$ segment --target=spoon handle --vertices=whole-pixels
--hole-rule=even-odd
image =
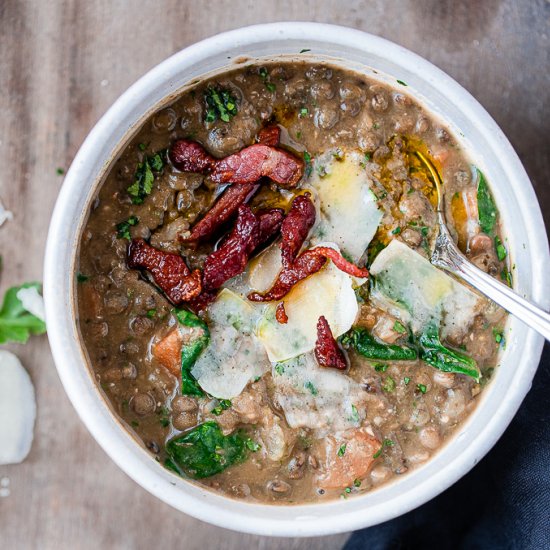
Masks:
[[[431,259],[432,264],[445,270],[464,280],[473,287],[542,335],[550,342],[550,314],[520,296],[509,288],[475,266],[460,252],[446,231],[440,229],[440,233],[437,239],[435,250]]]

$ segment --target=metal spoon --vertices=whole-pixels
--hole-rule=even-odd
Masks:
[[[431,161],[420,152],[416,151],[416,155],[429,171],[436,186],[437,194],[437,215],[439,231],[431,258],[432,264],[447,271],[466,282],[513,315],[545,337],[546,340],[550,340],[550,314],[520,296],[509,288],[478,268],[465,257],[454,242],[447,227],[444,210],[444,197],[441,179],[437,170]]]

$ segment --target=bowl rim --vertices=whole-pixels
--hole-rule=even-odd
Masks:
[[[533,188],[514,150],[498,126],[479,103],[451,77],[420,56],[388,40],[349,27],[309,22],[280,22],[245,27],[215,35],[179,51],[149,71],[119,97],[93,128],[80,148],[66,176],[54,209],[47,240],[44,269],[44,292],[49,341],[56,366],[65,390],[83,422],[99,444],[123,471],[148,491],[172,506],[196,518],[223,527],[248,533],[276,536],[312,536],[338,533],[377,524],[413,509],[439,494],[471,469],[490,449],[506,429],[529,389],[540,358],[544,339],[532,331],[527,331],[522,362],[523,378],[516,377],[507,399],[483,428],[484,437],[476,436],[470,447],[430,482],[405,492],[403,497],[385,502],[365,516],[366,506],[360,506],[360,497],[338,503],[341,513],[320,516],[319,512],[333,508],[335,502],[312,505],[274,506],[256,503],[244,503],[200,489],[185,481],[179,483],[153,469],[156,464],[149,456],[138,454],[136,443],[120,435],[115,419],[99,420],[105,406],[84,382],[82,371],[82,351],[75,335],[73,315],[68,314],[63,287],[60,283],[72,252],[66,250],[70,221],[75,214],[82,219],[84,212],[75,212],[74,195],[88,190],[82,182],[86,175],[86,165],[89,158],[100,154],[101,144],[122,111],[137,97],[144,96],[153,82],[164,79],[192,60],[203,59],[228,50],[236,44],[251,45],[260,42],[294,40],[322,42],[347,47],[357,47],[357,43],[364,44],[365,51],[384,52],[384,56],[406,62],[423,70],[442,85],[450,99],[461,102],[469,117],[476,116],[484,127],[484,138],[502,154],[501,163],[517,184],[525,214],[529,203],[529,216],[524,221],[529,229],[529,245],[540,258],[533,266],[531,277],[533,299],[547,309],[550,303],[549,286],[542,275],[550,269],[550,259],[545,228]],[[291,509],[286,518],[259,516],[259,510]]]

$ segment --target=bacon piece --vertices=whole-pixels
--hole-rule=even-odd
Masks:
[[[341,255],[341,253],[334,249],[329,247],[317,247],[311,250],[316,252],[316,253],[324,256],[332,261],[337,268],[351,276],[359,278],[366,278],[370,275],[366,268],[360,268],[347,260]]]
[[[288,315],[287,315],[285,310],[284,303],[282,302],[277,306],[275,316],[278,323],[282,324],[286,324],[288,321]]]
[[[200,270],[190,271],[183,258],[179,255],[165,252],[152,247],[142,239],[133,239],[128,247],[127,260],[128,267],[134,269],[145,269],[151,273],[155,282],[172,302],[176,305],[194,298],[200,294],[202,289]]]
[[[174,142],[169,151],[169,157],[172,163],[179,170],[186,172],[194,172],[203,173],[208,172],[213,169],[217,162],[215,158],[206,152],[206,150],[198,143],[190,140],[182,139]]]
[[[262,177],[268,177],[277,183],[289,187],[295,187],[303,175],[304,161],[281,149],[262,144],[255,144],[245,148],[238,152],[219,160],[208,154],[200,144],[187,140],[177,140],[170,148],[169,157],[173,165],[180,170],[210,174],[212,181],[219,183],[231,183],[236,184],[255,183]]]
[[[260,224],[259,220],[246,205],[241,205],[238,212],[238,216],[234,227],[230,234],[220,247],[206,258],[203,270],[203,286],[206,291],[216,290],[225,282],[231,278],[243,272],[250,255],[260,242]]]
[[[317,325],[317,338],[314,351],[318,364],[323,367],[335,368],[341,370],[345,370],[347,366],[346,360],[343,352],[334,338],[328,322],[324,316],[320,316]]]
[[[204,289],[200,295],[189,302],[189,306],[196,312],[204,311],[217,295],[217,290],[226,280],[241,273],[244,269],[251,253],[249,248],[255,249],[275,234],[280,228],[284,215],[282,209],[274,208],[260,211],[254,215],[258,223],[259,234],[257,238],[251,240],[245,251],[236,251],[235,240],[238,240],[235,234],[236,230],[242,238],[244,232],[242,227],[243,221],[241,216],[241,227],[237,230],[237,225],[218,250],[210,255],[205,262]],[[249,215],[249,211],[247,207],[246,215],[252,225],[252,219]]]
[[[277,147],[280,143],[281,131],[280,127],[276,125],[272,125],[261,129],[257,136],[257,142],[271,147]]]
[[[293,201],[290,209],[282,224],[281,229],[282,240],[281,244],[282,260],[283,267],[290,267],[296,258],[311,228],[315,222],[316,214],[315,207],[310,198],[311,194],[306,192],[305,194],[297,196]]]
[[[246,184],[231,186],[227,189],[224,192],[214,205],[198,223],[193,228],[189,237],[179,240],[186,241],[196,241],[207,238],[211,236],[236,213],[240,205],[248,202],[258,189],[260,185],[253,183],[246,183]]]
[[[262,302],[280,300],[289,293],[293,286],[310,275],[316,273],[324,266],[326,259],[321,255],[312,253],[312,249],[302,253],[291,266],[282,270],[272,288],[264,294],[255,292],[249,294],[247,299],[257,302]]]
[[[281,299],[288,294],[294,285],[309,276],[319,271],[324,265],[327,258],[333,261],[334,265],[342,271],[354,277],[368,277],[368,273],[367,269],[362,269],[344,259],[337,250],[327,247],[317,247],[305,251],[297,257],[293,264],[288,267],[282,269],[277,279],[271,289],[263,294],[255,292],[249,294],[247,299],[257,302],[273,301]]]
[[[255,144],[244,149],[217,162],[210,175],[211,179],[218,183],[244,183],[257,181],[262,177],[268,177],[275,182],[288,187],[295,187],[303,175],[304,164],[302,160],[283,150],[260,144]]]
[[[283,222],[284,216],[283,210],[278,208],[271,208],[273,209],[261,210],[256,213],[260,223],[260,239],[258,245],[262,244],[279,231]]]
[[[211,291],[207,291],[203,290],[201,294],[188,302],[188,306],[196,313],[203,311],[216,299],[218,292],[217,290]]]

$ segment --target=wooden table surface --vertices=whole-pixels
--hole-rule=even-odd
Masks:
[[[109,106],[135,80],[167,56],[204,37],[238,26],[280,20],[313,20],[350,26],[386,37],[422,55],[453,76],[485,106],[510,139],[525,165],[550,223],[550,201],[548,141],[549,129],[549,30],[550,4],[544,0],[476,0],[469,2],[434,0],[395,0],[334,2],[318,0],[143,1],[133,0],[54,0],[46,1],[0,0],[0,197],[16,218],[0,229],[0,246],[4,267],[0,285],[1,295],[11,285],[33,279],[40,280],[48,222],[63,177],[56,174],[57,167],[67,168],[88,131]],[[21,465],[0,467],[0,478],[9,478],[9,496],[0,497],[0,547],[7,549],[148,548],[222,549],[253,548],[341,548],[348,535],[303,540],[273,539],[243,535],[213,527],[176,511],[149,495],[117,468],[86,431],[64,393],[51,358],[46,337],[35,337],[26,346],[10,346],[29,369],[37,389],[38,413],[34,444],[29,458]]]

